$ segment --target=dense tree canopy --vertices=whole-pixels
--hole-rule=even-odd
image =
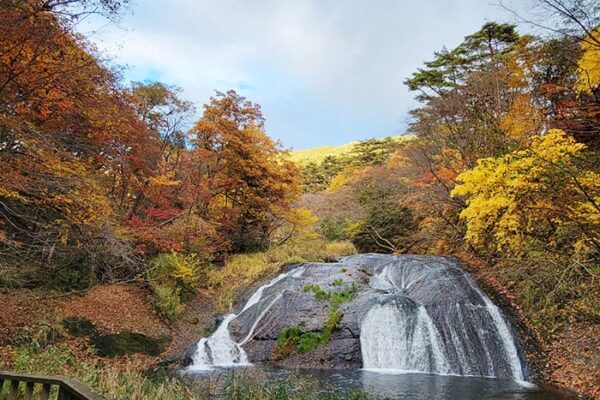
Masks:
[[[567,30],[554,30],[552,37],[521,36],[511,24],[487,23],[453,49],[443,49],[406,81],[408,88],[416,92],[421,105],[413,111],[409,132],[414,138],[372,164],[370,157],[358,157],[325,179],[324,169],[312,165],[304,169],[311,193],[304,197],[303,206],[311,208],[320,219],[319,228],[327,238],[350,238],[358,248],[365,251],[434,253],[482,259],[518,293],[522,293],[520,301],[533,322],[547,334],[567,321],[597,319],[600,314],[597,264],[600,260],[600,127],[598,27],[590,22],[600,17],[598,6],[589,2],[553,1],[540,0],[544,9],[566,20]]]
[[[159,82],[123,84],[85,40],[72,31],[79,16],[93,12],[112,17],[126,2],[109,0],[51,0],[24,2],[4,0],[0,5],[0,202],[0,282],[36,284],[50,277],[67,285],[78,285],[130,275],[141,267],[143,261],[159,253],[173,250],[203,254],[202,258],[220,256],[229,250],[248,250],[267,246],[276,230],[295,221],[290,207],[300,191],[295,167],[285,160],[283,150],[266,135],[259,107],[232,92],[218,93],[204,109],[204,114],[191,131],[187,132],[193,111],[191,104],[181,98],[179,89]]]

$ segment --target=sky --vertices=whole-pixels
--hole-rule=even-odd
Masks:
[[[356,140],[402,134],[408,122],[408,111],[419,105],[402,82],[439,49],[458,45],[465,36],[478,30],[486,21],[514,21],[510,13],[488,0],[134,0],[117,25],[92,18],[82,23],[80,29],[114,63],[124,66],[125,81],[160,81],[183,88],[183,97],[195,104],[199,118],[203,106],[216,91],[231,89],[261,105],[266,121],[267,133],[288,148],[300,149],[329,144],[334,145]]]

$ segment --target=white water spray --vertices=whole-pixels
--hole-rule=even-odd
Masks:
[[[279,275],[267,284],[260,287],[249,299],[239,314],[228,314],[223,320],[219,327],[210,337],[201,339],[198,343],[196,351],[192,358],[192,364],[189,368],[190,371],[196,371],[209,370],[215,367],[227,367],[246,366],[251,365],[245,352],[242,345],[252,338],[255,330],[259,323],[276,301],[281,297],[281,292],[276,296],[259,315],[245,338],[242,342],[238,343],[233,340],[229,331],[229,324],[233,319],[261,301],[265,290],[288,277],[299,278],[304,272],[305,268],[301,267]]]
[[[361,328],[360,340],[362,353],[363,364],[366,369],[383,369],[409,372],[425,372],[442,374],[450,372],[447,361],[440,347],[438,335],[428,314],[424,307],[417,307],[415,311],[404,305],[387,304],[373,306],[364,318]]]
[[[361,323],[360,342],[364,369],[392,372],[417,372],[450,375],[467,375],[510,378],[517,381],[524,381],[525,376],[522,364],[510,329],[499,310],[462,270],[442,264],[425,264],[409,258],[399,262],[393,261],[381,267],[370,279],[369,286],[386,294],[381,294],[377,303],[368,310]],[[460,302],[450,302],[452,295],[445,302],[443,297],[454,292],[461,295]]]

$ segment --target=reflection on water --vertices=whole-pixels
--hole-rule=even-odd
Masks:
[[[496,399],[507,400],[556,400],[577,399],[575,395],[549,388],[530,385],[524,386],[514,381],[474,377],[446,376],[415,373],[390,374],[360,370],[315,370],[303,369],[289,370],[263,366],[229,370],[223,369],[188,375],[194,382],[200,398],[220,398],[227,383],[233,374],[238,377],[250,376],[262,382],[285,381],[290,375],[314,382],[325,393],[346,394],[356,390],[362,390],[372,395],[385,399],[420,400],[472,400]]]

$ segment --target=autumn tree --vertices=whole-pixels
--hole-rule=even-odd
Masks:
[[[452,196],[464,198],[467,205],[460,214],[467,227],[465,239],[492,259],[501,260],[495,265],[507,269],[503,273],[512,282],[515,292],[523,294],[522,304],[532,321],[546,335],[558,329],[567,321],[597,320],[599,313],[597,302],[598,291],[596,267],[600,252],[600,174],[594,161],[596,155],[564,132],[554,129],[542,136],[535,137],[528,148],[512,152],[503,156],[481,159],[476,167],[459,175],[459,183],[452,191]]]
[[[548,75],[553,75],[557,72],[563,75],[560,80],[549,80],[542,86],[552,106],[552,116],[551,127],[564,130],[593,149],[600,149],[600,125],[598,121],[600,102],[595,84],[597,67],[597,55],[600,50],[600,38],[597,33],[600,22],[600,7],[597,1],[591,0],[531,0],[533,12],[528,15],[522,15],[504,5],[525,23],[529,24],[545,34],[543,46],[548,50],[540,62],[554,64],[555,70],[549,68],[542,72]]]
[[[134,165],[133,161],[147,145],[139,134],[145,129],[120,91],[114,75],[102,65],[88,45],[70,31],[64,20],[70,18],[62,7],[75,6],[77,2],[4,2],[0,9],[0,101],[0,218],[0,235],[3,270],[9,277],[20,273],[28,282],[39,282],[50,276],[68,285],[75,283],[85,285],[97,279],[105,279],[131,272],[138,262],[130,253],[126,240],[117,233],[118,218],[107,195],[111,183],[120,168],[144,170],[144,162]],[[80,6],[102,7],[113,2],[81,2]]]
[[[498,158],[479,159],[478,166],[459,175],[459,183],[452,191],[453,196],[465,196],[467,206],[460,214],[467,223],[466,239],[477,246],[490,245],[496,250],[504,250],[519,254],[531,247],[534,242],[541,242],[558,250],[567,251],[566,242],[570,243],[572,252],[592,253],[600,251],[600,175],[585,164],[585,145],[578,143],[559,130],[552,130],[545,135],[535,138],[528,149],[516,151]]]
[[[358,203],[362,209],[362,218],[357,218],[348,225],[349,237],[360,252],[404,253],[410,250],[414,244],[413,238],[409,238],[414,231],[414,223],[413,212],[404,202],[409,189],[403,184],[401,176],[392,174],[389,168],[385,166],[371,166],[357,173],[348,184],[352,186],[356,194]]]
[[[518,34],[514,25],[490,22],[485,24],[480,30],[466,37],[460,45],[451,50],[445,48],[438,52],[434,53],[434,60],[425,63],[425,68],[419,68],[405,83],[411,91],[418,91],[418,99],[425,101],[438,96],[443,96],[465,82],[471,73],[477,69],[492,67],[500,57],[510,51],[519,38]]]
[[[218,92],[204,108],[203,116],[192,129],[192,150],[190,158],[192,172],[190,185],[194,186],[194,206],[198,213],[217,223],[217,230],[230,241],[232,251],[243,251],[266,246],[273,232],[285,222],[292,204],[299,194],[298,170],[291,162],[287,161],[279,145],[271,140],[264,132],[264,120],[259,106],[232,91],[224,93]]]

